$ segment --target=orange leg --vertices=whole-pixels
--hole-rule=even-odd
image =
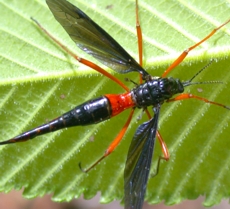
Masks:
[[[188,93],[185,93],[181,94],[174,98],[169,100],[167,100],[167,102],[171,102],[181,100],[188,99],[192,99],[192,98],[203,101],[207,103],[208,103],[222,107],[230,110],[230,107],[227,106],[216,102],[210,101],[204,98]]]
[[[138,0],[136,0],[136,27],[138,42],[139,59],[139,63],[142,67],[143,63],[143,48],[142,33],[139,19],[138,10]],[[157,137],[160,143],[162,150],[163,155],[164,153],[164,157],[160,157],[163,159],[167,161],[169,160],[169,154],[168,149],[165,142],[164,141],[159,131],[157,131]],[[148,110],[146,109],[145,111],[149,119],[151,118],[151,116]],[[140,74],[140,83],[142,83],[142,78]],[[159,170],[159,165],[157,166],[158,167],[157,170]],[[158,163],[159,164],[159,161]]]
[[[170,156],[167,146],[162,137],[159,131],[157,131],[157,137],[160,143],[163,155],[165,156],[163,157],[158,157],[167,161],[169,160]]]
[[[162,137],[159,131],[157,131],[157,135],[158,141],[159,141],[161,146],[162,152],[164,156],[160,156],[159,155],[158,160],[155,173],[151,175],[151,177],[155,177],[159,172],[160,166],[160,162],[163,160],[168,161],[170,157],[170,156],[167,146]]]
[[[99,159],[92,165],[88,168],[87,169],[83,169],[82,170],[81,165],[79,162],[79,166],[83,172],[87,172],[91,170],[93,168],[106,157],[113,152],[118,145],[122,139],[127,130],[128,127],[131,121],[134,111],[134,109],[132,109],[130,114],[128,118],[128,119],[123,127],[116,137],[109,146],[102,157]]]
[[[160,163],[163,159],[164,160],[168,161],[170,157],[170,155],[167,147],[165,142],[164,141],[158,130],[157,133],[157,137],[159,141],[161,146],[162,152],[164,156],[159,156],[156,168],[156,172],[150,177],[153,177],[157,175],[159,171]],[[181,94],[174,98],[167,101],[168,102],[172,102],[180,100],[188,99],[192,99],[192,98],[200,100],[205,102],[208,103],[215,105],[220,106],[222,107],[230,110],[230,107],[224,105],[216,102],[210,101],[206,99],[192,94],[186,93],[182,94]]]
[[[46,34],[59,46],[70,55],[79,62],[95,70],[103,75],[107,77],[116,83],[120,86],[125,90],[128,92],[129,92],[129,88],[118,79],[111,74],[106,71],[99,66],[93,63],[88,60],[84,59],[80,57],[75,54],[65,46],[61,43],[54,37],[44,28],[41,26],[39,22],[32,18],[31,18],[45,34]]]
[[[142,32],[139,19],[138,10],[138,0],[136,0],[136,30],[137,32],[138,46],[139,62],[140,66],[143,66],[143,45]],[[142,77],[140,74],[140,85],[142,82]]]
[[[152,177],[157,175],[159,171],[160,163],[161,159],[162,160],[168,161],[170,157],[170,155],[166,144],[161,135],[159,131],[157,131],[157,134],[156,134],[162,150],[162,152],[164,156],[159,156],[157,165],[155,174],[152,175]],[[150,120],[151,116],[148,110],[145,111],[147,115],[149,118]]]
[[[229,23],[230,21],[230,19],[218,27],[213,30],[212,31],[212,32],[199,42],[190,47],[183,52],[182,53],[170,66],[166,69],[162,76],[163,77],[165,77],[169,72],[183,61],[188,54],[188,53],[201,44],[211,37],[221,28],[225,25]]]
[[[138,40],[138,44],[139,58],[139,63],[142,67],[143,63],[143,48],[142,33],[139,19],[138,10],[138,0],[136,0],[136,28]],[[157,131],[157,137],[161,146],[164,157],[161,157],[160,155],[158,162],[157,170],[156,175],[159,171],[160,159],[164,159],[164,160],[168,161],[170,156],[169,155],[168,149],[166,144],[163,139],[159,131]],[[151,118],[151,116],[148,110],[146,109],[145,111],[149,119]],[[142,83],[142,78],[140,74],[140,83]]]

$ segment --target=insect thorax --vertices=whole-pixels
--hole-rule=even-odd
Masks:
[[[160,78],[154,77],[153,79],[146,82],[138,86],[132,90],[132,95],[133,99],[135,102],[137,107],[145,107],[162,103],[166,100],[170,98],[174,95],[178,93],[183,93],[184,89],[183,85],[179,79],[175,79],[170,77],[168,78]]]

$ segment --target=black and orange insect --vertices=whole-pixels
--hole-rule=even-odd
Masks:
[[[78,8],[65,0],[46,0],[49,7],[55,18],[59,22],[79,48],[91,55],[103,64],[115,71],[119,73],[137,72],[140,76],[140,84],[135,84],[134,88],[130,89],[118,79],[97,65],[75,54],[59,42],[40,25],[34,18],[33,21],[55,42],[78,61],[107,77],[122,87],[126,93],[118,94],[108,94],[91,100],[77,106],[68,112],[47,123],[25,132],[6,141],[0,142],[0,145],[15,143],[29,140],[41,135],[68,127],[95,124],[104,121],[117,115],[127,109],[132,109],[124,126],[110,145],[103,156],[91,166],[83,171],[88,172],[115,149],[123,137],[129,125],[136,108],[142,108],[148,116],[149,120],[138,127],[132,140],[127,157],[124,174],[124,191],[125,209],[133,208],[138,209],[142,208],[147,185],[153,152],[156,137],[158,138],[164,155],[158,159],[157,171],[158,171],[160,160],[169,160],[169,153],[166,145],[157,129],[161,105],[166,101],[169,102],[193,98],[225,108],[230,110],[230,107],[206,99],[189,93],[183,93],[185,87],[202,82],[191,82],[205,67],[189,80],[183,82],[178,79],[170,77],[166,77],[170,71],[182,62],[189,52],[212,36],[217,31],[226,24],[230,22],[230,19],[214,30],[201,41],[185,50],[165,71],[161,77],[152,77],[142,66],[142,34],[139,22],[138,13],[138,2],[136,1],[136,23],[139,51],[139,63],[132,58],[113,38],[83,12]],[[150,105],[155,116],[152,117],[147,109]],[[172,97],[177,94],[179,95]]]

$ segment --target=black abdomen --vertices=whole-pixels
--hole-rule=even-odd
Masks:
[[[109,101],[106,97],[102,96],[102,97],[97,98],[84,103],[78,106],[77,106],[73,109],[59,117],[47,123],[30,130],[23,133],[17,136],[6,141],[0,142],[0,145],[26,141],[34,138],[37,136],[62,129],[67,127],[83,125],[88,125],[97,123],[110,118],[111,114],[111,110]]]
[[[68,127],[80,125],[86,125],[95,124],[102,121],[109,119],[111,115],[111,109],[110,104],[107,98],[103,96],[86,102],[78,106],[66,113],[61,116],[60,119],[64,121],[63,122],[65,125],[65,127]]]

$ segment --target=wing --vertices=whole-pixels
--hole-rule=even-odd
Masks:
[[[107,33],[91,19],[84,13],[81,10],[65,0],[46,0],[47,3],[51,11],[56,19],[62,26],[66,31],[79,48],[96,58],[100,62],[119,73],[127,73],[133,71],[139,72],[143,75],[149,75],[128,53]]]
[[[146,122],[139,126],[136,132],[130,145],[126,163],[124,175],[125,191],[125,195],[124,199],[125,203],[125,209],[141,209],[143,204],[149,174],[152,158],[155,140],[159,116],[160,106],[154,108],[154,118]]]

